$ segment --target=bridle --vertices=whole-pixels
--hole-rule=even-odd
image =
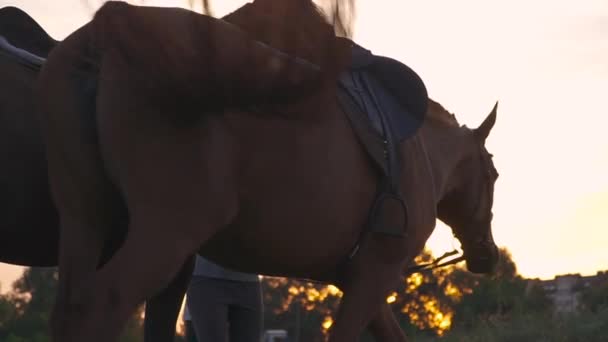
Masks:
[[[430,262],[411,266],[405,269],[404,274],[407,276],[416,273],[424,272],[451,265],[453,265],[465,260],[465,256],[464,252],[457,249],[447,252]],[[484,181],[490,184],[493,177],[497,177],[497,172],[491,165],[491,157],[493,156],[486,151],[480,143],[479,147],[479,151],[481,166],[485,172],[483,172]],[[469,226],[476,226],[481,225],[492,220],[492,212],[490,211],[489,216],[480,220],[474,219]],[[479,212],[482,205],[482,197],[480,196],[472,212],[475,213]],[[472,243],[483,245],[491,242],[486,238],[481,238],[480,240]],[[492,196],[493,188],[492,186],[486,186],[486,190],[489,199]],[[443,262],[442,261],[458,254],[461,255]],[[453,232],[454,237],[460,240],[455,232]]]

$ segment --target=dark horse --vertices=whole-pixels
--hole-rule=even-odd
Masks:
[[[34,114],[33,87],[39,72],[37,67],[29,65],[7,51],[0,48],[0,82],[2,90],[0,94],[0,163],[2,167],[2,179],[0,185],[0,228],[2,232],[0,242],[0,261],[14,264],[30,266],[57,266],[59,220],[56,209],[51,201],[43,141],[38,122]],[[14,7],[0,8],[0,35],[10,43],[39,56],[46,57],[51,49],[56,43],[38,24],[25,13]]]
[[[459,125],[453,117],[431,100],[426,121],[416,135],[401,144],[402,166],[401,187],[411,210],[406,236],[398,237],[363,231],[375,191],[376,173],[335,97],[335,78],[343,66],[340,42],[327,33],[329,28],[309,5],[293,33],[295,41],[254,31],[253,36],[312,63],[297,63],[255,42],[232,25],[176,9],[137,8],[110,2],[99,11],[94,20],[67,38],[52,52],[40,78],[39,88],[52,190],[61,219],[60,293],[54,319],[54,336],[57,341],[113,341],[134,307],[166,286],[189,257],[196,251],[227,266],[245,271],[314,279],[336,283],[346,292],[330,340],[353,341],[368,322],[378,340],[401,341],[405,339],[383,299],[404,267],[421,250],[438,217],[450,225],[463,244],[469,267],[478,271],[489,271],[495,260],[483,255],[492,236],[490,227],[493,185],[497,175],[484,145],[496,117],[495,110],[475,131]],[[126,241],[100,270],[95,271],[108,240],[128,230]],[[225,19],[245,28],[269,28],[260,15],[261,22],[242,22],[238,12]],[[356,244],[360,248],[348,262],[343,262]],[[276,2],[258,0],[253,4],[275,6]]]

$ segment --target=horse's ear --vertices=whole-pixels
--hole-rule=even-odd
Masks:
[[[480,139],[484,143],[488,136],[496,121],[497,111],[498,102],[496,102],[496,103],[490,114],[489,114],[483,122],[474,132],[478,139]]]

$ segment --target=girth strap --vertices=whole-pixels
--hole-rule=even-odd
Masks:
[[[340,102],[358,138],[380,171],[380,178],[378,184],[376,197],[372,206],[367,225],[367,231],[401,237],[405,236],[408,219],[407,206],[400,192],[399,186],[400,168],[400,161],[398,157],[398,150],[399,142],[394,140],[391,131],[391,127],[386,118],[379,118],[378,122],[382,128],[384,136],[373,128],[367,115],[351,96],[349,91],[343,88],[341,81],[337,93]]]

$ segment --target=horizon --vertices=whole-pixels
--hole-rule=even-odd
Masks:
[[[605,214],[608,202],[608,136],[603,132],[607,126],[608,106],[604,98],[608,83],[608,1],[584,0],[573,5],[565,0],[540,0],[533,3],[517,0],[507,3],[496,1],[466,0],[455,3],[443,0],[433,0],[422,3],[411,1],[384,1],[358,0],[354,40],[375,53],[398,59],[418,72],[427,85],[429,96],[455,115],[460,123],[472,127],[478,126],[498,100],[498,119],[486,145],[500,174],[495,191],[493,231],[496,243],[510,251],[522,277],[548,280],[560,275],[572,274],[591,275],[608,269],[608,218]],[[79,0],[65,0],[55,4],[42,0],[0,0],[0,7],[11,5],[21,8],[30,14],[56,39],[61,39],[91,18],[93,12]],[[436,256],[452,249],[453,239],[449,228],[439,223],[427,245]],[[14,279],[21,274],[21,268],[0,264],[1,291],[6,291]],[[217,0],[211,3],[217,17],[247,1]],[[186,1],[146,1],[150,5],[185,6]]]

